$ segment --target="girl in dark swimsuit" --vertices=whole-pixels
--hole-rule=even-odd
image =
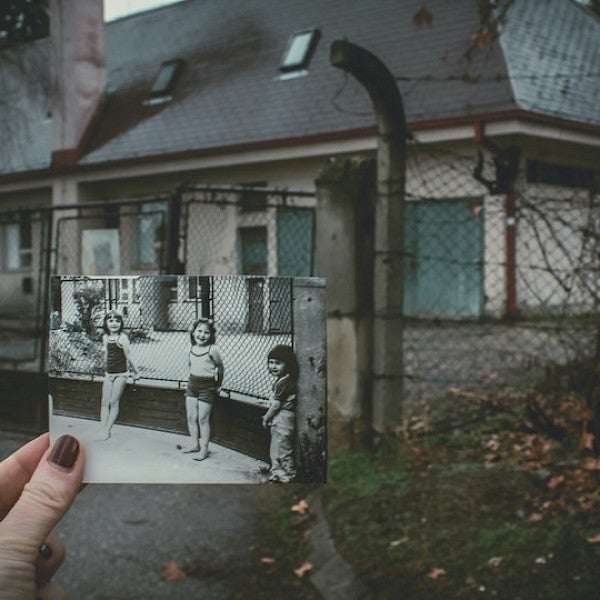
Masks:
[[[131,358],[130,343],[127,335],[123,333],[124,323],[122,315],[115,310],[111,310],[105,316],[103,322],[104,333],[102,343],[105,350],[105,357],[106,371],[102,391],[100,423],[103,429],[103,440],[108,440],[111,436],[112,428],[118,417],[120,400],[124,390],[128,375],[131,373],[135,381],[138,376],[137,368]]]

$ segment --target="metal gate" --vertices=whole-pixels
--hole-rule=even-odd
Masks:
[[[83,202],[79,204],[0,212],[0,271],[0,369],[46,372],[46,340],[52,314],[60,308],[49,303],[52,274],[75,276],[185,274],[280,276],[288,277],[312,275],[314,270],[314,192],[243,186],[211,186],[191,184],[180,187],[173,193],[103,202]],[[267,295],[270,303],[276,296],[276,289]]]

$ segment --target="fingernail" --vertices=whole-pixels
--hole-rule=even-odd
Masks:
[[[40,545],[39,552],[39,553],[44,559],[48,560],[52,557],[53,552],[51,547],[44,543]]]
[[[49,458],[49,461],[61,469],[69,470],[74,464],[77,458],[79,451],[79,442],[73,437],[69,435],[63,435],[57,440]]]

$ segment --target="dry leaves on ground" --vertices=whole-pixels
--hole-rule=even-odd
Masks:
[[[180,569],[175,561],[169,561],[162,566],[161,571],[161,578],[162,578],[168,581],[174,581],[184,579],[186,576],[185,572]]]

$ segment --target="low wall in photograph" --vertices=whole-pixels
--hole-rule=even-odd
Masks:
[[[186,435],[188,433],[186,417],[184,391],[179,389],[169,389],[127,384],[120,402],[120,409],[117,424],[153,429]],[[211,440],[228,447],[261,460],[268,461],[269,434],[261,425],[261,418],[264,413],[264,409],[231,399],[222,397],[214,404],[211,416]],[[49,383],[49,392],[53,397],[53,410],[56,415],[96,420],[100,420],[101,381],[92,381],[50,378]]]

